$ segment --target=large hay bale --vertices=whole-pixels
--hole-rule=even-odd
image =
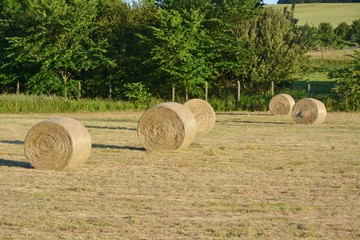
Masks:
[[[325,105],[320,101],[316,99],[310,98],[305,98],[300,100],[294,105],[293,112],[293,119],[294,119],[296,123],[305,124],[319,124],[324,122],[326,118],[327,112]]]
[[[190,110],[193,114],[195,118],[198,132],[207,132],[211,130],[214,127],[216,119],[215,113],[211,105],[207,102],[201,99],[192,99],[184,103],[184,106]]]
[[[145,149],[154,151],[165,150],[175,150],[188,147],[196,138],[196,123],[195,118],[191,111],[181,104],[173,102],[168,102],[164,103],[160,103],[149,109],[143,114],[139,120],[137,127],[137,133]]]
[[[28,133],[25,139],[25,155],[34,168],[44,170],[60,170],[72,168],[79,166],[86,161],[90,154],[91,148],[91,137],[86,128],[77,120],[70,118],[53,118],[41,122],[33,126]]]
[[[279,94],[272,97],[269,103],[269,108],[270,112],[274,115],[290,115],[292,114],[292,110],[295,104],[295,102],[291,95],[285,94]]]

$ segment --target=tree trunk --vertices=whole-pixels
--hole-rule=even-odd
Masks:
[[[70,74],[65,71],[61,71],[60,73],[62,77],[64,84],[64,91],[63,93],[65,98],[67,98],[68,92],[68,79],[70,78]]]

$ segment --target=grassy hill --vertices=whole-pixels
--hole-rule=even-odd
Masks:
[[[341,22],[345,22],[351,24],[355,20],[360,18],[360,3],[313,3],[311,4],[296,4],[295,9],[295,17],[299,19],[299,24],[302,25],[306,23],[317,26],[322,22],[327,22],[331,24],[335,27]],[[272,5],[267,5],[267,7],[273,7],[283,9],[284,7],[288,7],[288,9],[291,9],[291,4],[276,4]]]

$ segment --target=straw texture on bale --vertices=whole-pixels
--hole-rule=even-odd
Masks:
[[[90,154],[91,148],[91,137],[86,128],[77,120],[70,118],[53,118],[41,122],[33,126],[28,133],[25,139],[25,155],[34,168],[42,170],[60,170],[78,167],[86,161]]]
[[[190,110],[193,114],[195,118],[198,132],[207,132],[211,130],[214,127],[216,119],[215,113],[211,105],[207,102],[201,99],[192,99],[184,103],[184,106]]]
[[[327,114],[327,111],[325,105],[320,101],[316,99],[310,98],[305,98],[300,100],[294,105],[293,112],[293,119],[294,119],[296,123],[303,124],[319,124],[324,122],[326,118]]]
[[[195,118],[191,111],[181,104],[173,102],[167,102],[158,104],[144,112],[144,113],[139,120],[137,128],[137,133],[145,149],[152,151],[171,150],[175,150],[188,147],[196,138],[196,123]]]
[[[290,115],[292,114],[292,110],[295,104],[295,102],[291,95],[285,94],[278,94],[271,98],[270,102],[269,103],[269,108],[270,112],[274,115]]]

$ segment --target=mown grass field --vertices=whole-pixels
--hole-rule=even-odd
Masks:
[[[314,26],[318,26],[321,22],[325,22],[330,23],[334,28],[341,22],[345,22],[350,25],[355,20],[360,19],[360,3],[312,3],[310,4],[296,4],[295,9],[294,16],[299,19],[299,24],[302,25],[307,23]],[[291,4],[273,4],[271,5],[266,5],[269,7],[274,7],[282,9],[286,6],[290,11],[291,7]]]
[[[273,116],[268,112],[218,112],[215,128],[206,135],[198,135],[196,140],[188,149],[168,152],[146,152],[142,147],[136,133],[137,122],[143,112],[122,111],[105,113],[37,114],[1,114],[0,133],[0,239],[239,239],[360,239],[360,113],[329,113],[326,122],[321,125],[296,125],[290,117]],[[73,117],[86,126],[92,137],[92,153],[87,162],[79,168],[60,172],[35,170],[27,162],[23,152],[23,145],[26,134],[33,125],[48,118],[64,116]]]
[[[352,56],[354,55],[355,51],[356,50],[360,50],[357,48],[353,48],[355,49],[327,49],[315,51],[315,50],[308,52],[307,55],[313,59],[318,60],[333,60],[338,61],[343,64],[354,59]]]

